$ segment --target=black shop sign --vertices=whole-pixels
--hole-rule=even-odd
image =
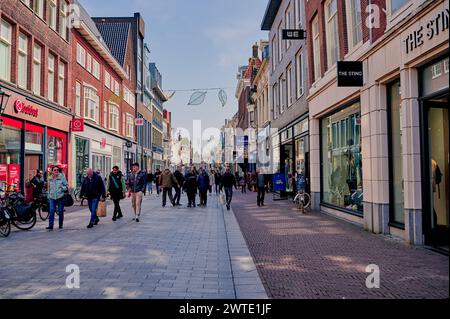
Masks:
[[[285,40],[302,40],[306,39],[306,31],[301,29],[286,29],[282,30],[282,39]]]
[[[362,61],[338,61],[337,64],[337,77],[338,87],[363,87],[363,65]]]

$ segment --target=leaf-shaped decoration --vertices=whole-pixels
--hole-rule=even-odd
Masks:
[[[205,100],[205,99],[207,92],[208,91],[196,91],[191,95],[190,100],[188,104],[189,105],[198,105],[202,104]]]
[[[222,108],[223,107],[226,105],[227,101],[227,96],[226,92],[222,89],[221,89],[218,94],[219,99],[222,104]]]

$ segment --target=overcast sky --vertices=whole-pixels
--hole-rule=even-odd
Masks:
[[[173,126],[186,128],[192,131],[192,120],[202,120],[202,128],[222,126],[225,118],[233,116],[237,110],[237,102],[235,95],[237,69],[239,65],[246,65],[252,52],[252,44],[268,37],[267,32],[260,31],[260,27],[267,3],[267,0],[94,0],[80,0],[91,16],[131,16],[136,12],[141,12],[146,22],[146,41],[151,47],[151,61],[156,62],[163,76],[163,90],[220,87],[226,88],[229,103],[222,109],[216,91],[209,92],[204,103],[199,106],[187,106],[191,92],[178,92],[165,106],[173,115]]]

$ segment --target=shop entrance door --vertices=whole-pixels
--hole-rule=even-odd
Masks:
[[[31,202],[33,199],[33,189],[29,183],[31,180],[36,174],[37,170],[42,170],[43,168],[42,155],[30,154],[26,154],[25,159],[25,169],[24,173],[25,181],[25,198],[27,202]]]
[[[448,251],[449,249],[449,216],[450,206],[449,202],[450,186],[449,175],[450,171],[449,132],[449,119],[448,93],[446,95],[430,100],[424,102],[426,123],[427,124],[426,145],[426,163],[427,175],[426,186],[428,199],[423,202],[427,205],[424,211],[424,231],[426,244]]]

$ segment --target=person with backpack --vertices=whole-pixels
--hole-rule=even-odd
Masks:
[[[120,201],[125,198],[125,194],[126,190],[125,180],[118,166],[114,166],[113,169],[108,178],[107,186],[108,192],[114,204],[114,211],[112,220],[115,221],[118,219],[124,218],[122,212],[120,205]]]

